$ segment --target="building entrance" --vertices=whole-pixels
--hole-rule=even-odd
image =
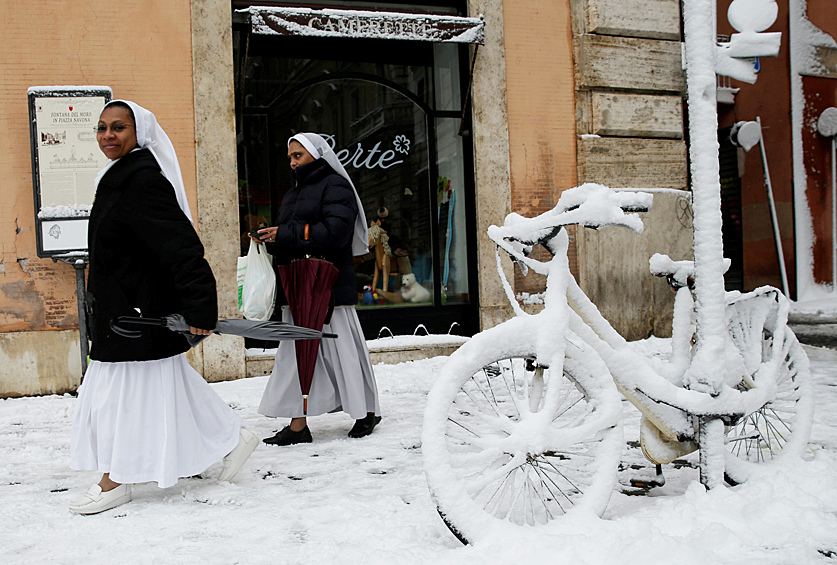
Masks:
[[[358,190],[370,229],[370,253],[355,258],[359,315],[367,338],[375,338],[385,327],[395,334],[411,334],[421,324],[431,333],[447,333],[453,323],[459,324],[454,333],[470,334],[478,330],[475,285],[473,168],[467,122],[463,123],[468,51],[462,44],[373,39],[350,39],[284,36],[257,36],[245,26],[235,28],[237,134],[242,255],[250,244],[245,234],[254,227],[271,225],[292,182],[287,157],[287,139],[298,132],[320,133],[331,145]]]

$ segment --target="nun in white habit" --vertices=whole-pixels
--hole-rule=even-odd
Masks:
[[[96,130],[99,147],[110,160],[96,178],[96,195],[90,218],[88,232],[90,267],[88,282],[90,317],[91,361],[78,392],[72,428],[70,464],[73,469],[103,472],[102,479],[69,507],[76,514],[95,514],[132,500],[131,483],[156,482],[161,489],[175,484],[180,477],[195,476],[223,458],[222,480],[231,480],[258,443],[256,436],[242,427],[242,420],[186,361],[185,353],[190,347],[184,336],[156,327],[133,339],[116,334],[110,329],[109,320],[122,315],[157,317],[173,313],[183,313],[194,334],[209,335],[218,320],[215,281],[193,225],[175,149],[151,112],[132,102],[116,100],[103,108]]]
[[[357,295],[353,257],[368,253],[367,225],[362,205],[352,181],[328,143],[318,134],[301,132],[288,140],[288,155],[295,185],[284,197],[275,226],[259,230],[261,239],[278,264],[288,264],[294,259],[310,256],[326,259],[337,267],[338,275],[333,290],[335,308],[329,324],[324,325],[323,331],[337,334],[338,338],[321,340],[305,414],[297,367],[295,347],[292,341],[280,341],[273,370],[264,392],[258,412],[267,416],[291,418],[291,422],[274,436],[264,440],[267,444],[284,445],[312,442],[312,436],[307,424],[307,417],[341,410],[356,420],[348,437],[359,438],[370,434],[381,419],[377,388],[366,342],[356,313]],[[289,307],[282,306],[282,320],[293,323]],[[286,300],[283,293],[277,299],[277,306]]]

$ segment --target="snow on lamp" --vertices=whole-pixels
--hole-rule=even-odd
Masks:
[[[731,34],[729,42],[716,46],[715,66],[717,74],[752,84],[756,81],[756,72],[753,64],[743,59],[771,56],[778,56],[781,43],[781,32],[763,33],[777,20],[778,6],[775,0],[733,0],[727,12],[728,21],[739,33]]]

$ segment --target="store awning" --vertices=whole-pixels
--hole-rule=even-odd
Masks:
[[[484,21],[482,17],[476,18],[425,14],[345,10],[253,6],[239,12],[248,14],[252,32],[256,34],[348,38],[413,40],[435,42],[484,44]]]

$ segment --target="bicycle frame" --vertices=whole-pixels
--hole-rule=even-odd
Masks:
[[[649,359],[631,349],[627,341],[613,328],[579,286],[570,271],[567,258],[568,238],[563,226],[573,218],[563,217],[554,210],[532,219],[515,218],[512,228],[492,226],[488,234],[497,245],[497,264],[505,292],[516,314],[527,316],[517,303],[510,285],[501,267],[499,251],[500,247],[519,263],[547,277],[545,309],[534,316],[543,317],[551,329],[550,341],[558,337],[572,339],[576,336],[592,347],[609,370],[619,391],[647,417],[668,441],[695,442],[698,437],[698,419],[703,418],[721,419],[727,427],[761,407],[772,398],[776,390],[774,371],[781,361],[784,350],[781,341],[772,348],[772,359],[751,378],[745,371],[740,375],[751,388],[741,392],[724,383],[717,395],[685,388],[684,378],[691,364],[694,304],[691,291],[685,287],[678,290],[676,298],[672,357],[668,363],[654,366]],[[788,304],[775,289],[766,287],[744,295],[730,295],[727,305],[756,300],[768,301],[776,305],[770,323],[774,340],[784,340]],[[544,263],[526,256],[527,243],[541,242],[554,256]],[[547,347],[537,347],[541,351],[560,354],[554,341]],[[637,228],[633,225],[609,221],[601,223]],[[535,238],[521,238],[522,232]]]
[[[651,259],[652,273],[672,278],[679,286],[675,300],[671,359],[646,358],[619,335],[580,288],[570,272],[568,258],[569,238],[564,226],[572,224],[590,227],[621,226],[642,232],[640,217],[625,212],[649,207],[651,195],[615,191],[601,185],[585,185],[564,191],[554,209],[530,219],[510,213],[503,226],[490,226],[488,234],[497,245],[497,267],[505,292],[517,316],[476,335],[451,355],[428,394],[421,444],[428,486],[444,521],[459,539],[466,542],[503,528],[543,525],[575,511],[603,513],[615,484],[621,455],[623,407],[619,392],[641,411],[640,444],[644,456],[659,466],[698,449],[701,482],[709,489],[725,481],[736,485],[753,476],[754,466],[779,457],[802,455],[809,438],[813,407],[807,357],[786,322],[788,302],[776,289],[765,287],[746,294],[728,293],[723,297],[727,319],[718,321],[724,335],[714,336],[723,353],[719,373],[708,375],[715,385],[707,388],[705,356],[695,341],[701,303],[695,301],[688,285],[695,271],[693,262],[673,262],[663,255]],[[503,269],[501,248],[526,272],[530,268],[546,277],[545,308],[536,314],[527,314],[519,305]],[[534,245],[543,245],[553,256],[542,262],[528,256]]]

